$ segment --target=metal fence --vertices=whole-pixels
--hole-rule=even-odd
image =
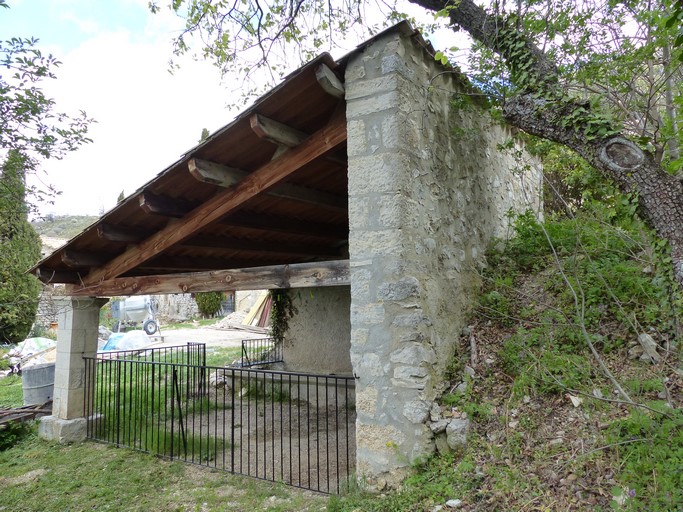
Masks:
[[[248,367],[260,365],[271,364],[283,361],[282,346],[282,341],[272,338],[250,339],[242,340],[241,345],[242,349],[241,366]]]
[[[85,416],[88,420],[87,433],[89,438],[200,465],[325,493],[338,493],[350,485],[355,464],[355,391],[353,377],[303,374],[242,368],[213,367],[185,362],[201,356],[201,349],[193,345],[174,352],[148,351],[86,358],[86,383]]]

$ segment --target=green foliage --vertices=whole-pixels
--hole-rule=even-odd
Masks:
[[[40,259],[40,240],[27,219],[28,209],[25,202],[25,165],[27,159],[16,151],[11,151],[3,166],[0,181],[0,341],[6,343],[18,343],[28,336],[37,308],[40,286],[35,276],[26,274],[27,270]]]
[[[37,46],[37,38],[13,38],[0,42],[0,65],[8,72],[0,77],[0,147],[6,150],[19,152],[24,158],[23,168],[26,173],[36,172],[39,159],[54,158],[61,158],[67,153],[90,141],[87,137],[88,126],[91,121],[83,111],[76,117],[55,111],[55,102],[46,96],[39,86],[44,79],[55,79],[54,69],[61,63],[51,55],[44,55]],[[50,188],[45,191],[32,186],[25,191],[30,198],[40,200],[55,192]]]
[[[662,407],[662,415],[635,409],[625,418],[615,422],[609,427],[608,440],[612,445],[612,450],[622,462],[620,476],[624,494],[628,497],[622,510],[628,510],[648,512],[677,510],[683,502],[683,415],[683,410],[677,409],[672,410]]]
[[[590,391],[592,372],[590,356],[577,348],[575,340],[568,342],[561,336],[556,336],[552,329],[547,326],[540,326],[529,331],[521,329],[505,342],[501,354],[501,364],[508,374],[515,378],[513,394],[518,397],[528,393],[562,394],[569,389]]]
[[[270,290],[270,295],[272,299],[272,304],[270,316],[271,324],[271,334],[278,342],[283,342],[285,334],[289,327],[289,319],[298,311],[294,305],[289,290]]]
[[[481,295],[479,302],[479,311],[488,318],[495,321],[504,326],[512,325],[514,321],[511,301],[499,290],[492,290]]]
[[[0,426],[0,452],[11,448],[19,442],[19,441],[33,432],[32,426],[28,423],[16,421],[6,423]]]
[[[194,297],[201,315],[205,318],[211,318],[217,315],[221,308],[221,303],[224,299],[224,292],[197,292]]]
[[[99,218],[95,216],[71,216],[67,215],[63,216],[48,215],[40,220],[32,222],[32,224],[39,235],[54,238],[69,239],[75,236],[81,232],[87,227],[96,221]]]
[[[406,479],[400,491],[390,493],[372,494],[357,490],[342,498],[332,497],[328,506],[328,512],[353,512],[361,510],[365,512],[388,512],[430,510],[437,505],[443,505],[447,500],[459,495],[458,492],[465,492],[469,490],[459,485],[461,473],[470,469],[465,460],[457,464],[452,455],[438,457],[434,457],[415,467],[415,473]]]
[[[520,216],[514,222],[517,235],[507,244],[504,253],[493,257],[493,261],[505,261],[508,266],[504,271],[535,271],[560,263],[562,272],[548,273],[547,290],[558,292],[563,298],[568,316],[576,322],[585,321],[589,327],[597,327],[606,316],[616,318],[624,328],[636,325],[646,326],[656,323],[672,333],[680,309],[678,292],[666,261],[655,252],[657,242],[642,224],[633,218],[629,200],[613,204],[591,203],[573,218],[551,217],[541,226],[530,211]],[[572,290],[577,294],[583,310],[580,315],[571,309],[575,299]]]

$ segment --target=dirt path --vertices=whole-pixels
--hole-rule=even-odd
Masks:
[[[171,346],[183,344],[190,342],[205,343],[207,347],[239,347],[241,344],[241,340],[267,337],[266,333],[261,334],[248,331],[207,328],[192,328],[170,329],[166,330],[162,328],[160,337],[164,340],[156,346]]]

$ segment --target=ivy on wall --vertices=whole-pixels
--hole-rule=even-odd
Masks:
[[[281,343],[284,339],[285,334],[289,327],[289,321],[297,311],[293,303],[289,290],[270,290],[270,294],[272,301],[272,305],[270,314],[271,326],[272,337]]]

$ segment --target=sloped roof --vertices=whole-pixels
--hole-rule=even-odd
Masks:
[[[345,105],[343,89],[344,70],[349,57],[367,46],[371,39],[337,62],[325,53],[298,69],[229,124],[192,149],[66,244],[42,260],[32,270],[44,283],[70,283],[82,290],[91,289],[93,294],[116,295],[115,289],[101,285],[117,278],[152,276],[158,281],[174,274],[236,269],[348,259],[348,201]],[[408,23],[403,22],[383,32],[397,31],[417,37],[422,45],[426,45]],[[135,293],[130,287],[121,286],[121,294]]]

